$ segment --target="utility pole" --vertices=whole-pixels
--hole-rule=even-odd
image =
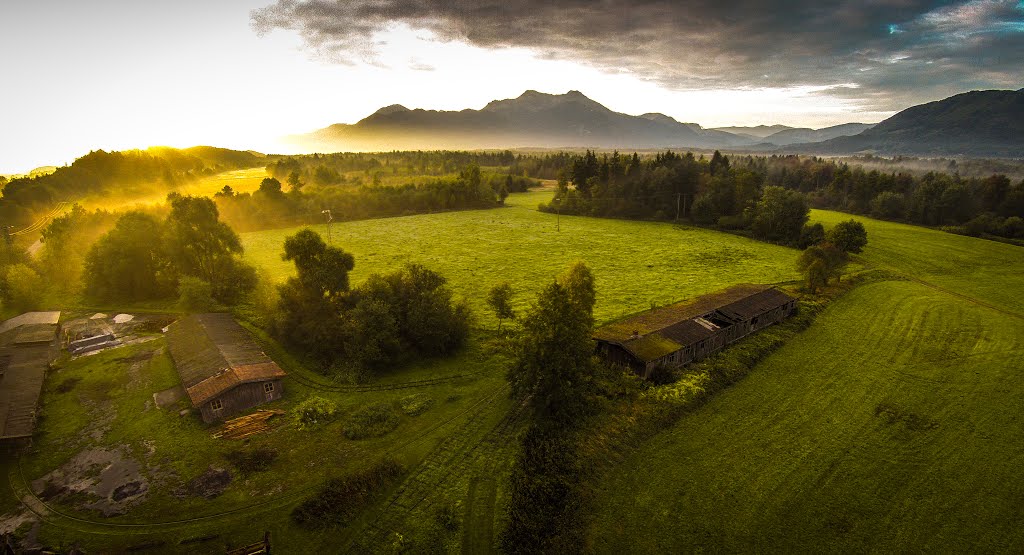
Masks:
[[[680,218],[680,213],[681,197],[681,193],[677,193],[677,212],[675,220],[678,222]]]
[[[556,232],[560,232],[560,209],[561,199],[556,199],[557,203],[556,204]]]
[[[325,214],[327,218],[327,223],[328,241],[329,245],[332,244],[331,231],[331,224],[333,220],[330,208],[322,210],[322,214]]]

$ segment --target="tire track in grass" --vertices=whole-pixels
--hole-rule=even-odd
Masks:
[[[364,527],[348,531],[351,539],[342,551],[348,553],[361,553],[374,552],[391,540],[395,533],[401,533],[409,516],[420,507],[427,508],[433,503],[432,494],[445,484],[461,476],[471,473],[478,464],[482,467],[478,474],[493,476],[494,463],[500,456],[517,445],[510,436],[518,424],[522,422],[525,415],[525,404],[517,404],[494,425],[488,428],[488,416],[494,408],[494,404],[485,404],[457,432],[449,435],[447,439],[436,447],[375,513]],[[500,388],[501,393],[508,390],[507,385]]]

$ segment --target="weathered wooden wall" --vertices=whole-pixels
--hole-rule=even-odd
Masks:
[[[274,383],[274,391],[268,396],[264,390],[264,384],[269,382],[255,382],[242,384],[231,389],[203,404],[200,410],[203,421],[209,423],[219,421],[264,403],[280,399],[283,393],[282,380],[278,379],[269,383]],[[223,404],[223,408],[219,411],[213,411],[212,406],[213,401],[219,399]]]

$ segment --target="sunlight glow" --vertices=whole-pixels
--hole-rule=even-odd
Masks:
[[[31,51],[33,55],[5,61],[4,105],[17,107],[0,111],[0,127],[5,130],[0,157],[1,173],[21,173],[41,165],[60,165],[95,149],[116,150],[161,145],[184,147],[202,144],[267,152],[289,152],[296,147],[283,140],[286,136],[309,132],[336,123],[354,123],[386,105],[401,104],[409,108],[448,110],[479,109],[492,100],[517,97],[528,88],[554,94],[576,89],[613,110],[634,114],[657,112],[704,126],[775,124],[818,127],[852,121],[877,121],[890,114],[861,113],[855,103],[833,95],[824,87],[686,91],[671,91],[626,70],[612,74],[573,62],[545,59],[524,48],[490,50],[437,39],[429,33],[398,26],[377,35],[381,50],[375,61],[347,66],[309,59],[297,34],[279,31],[258,38],[249,25],[248,10],[266,3],[261,0],[230,0],[204,9],[204,18],[196,18],[188,7],[168,7],[158,20],[144,6],[128,5],[86,29],[79,21],[96,19],[86,3],[68,5],[55,14],[44,3],[19,6],[18,20],[48,19],[49,32],[40,35],[32,26],[14,26],[0,36],[0,51]],[[14,20],[2,13],[12,8],[0,6],[0,19]]]

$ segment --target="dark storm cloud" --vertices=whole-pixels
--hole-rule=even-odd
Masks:
[[[345,63],[374,60],[374,34],[396,23],[431,31],[443,40],[460,41],[485,48],[526,47],[546,58],[575,60],[610,71],[629,71],[677,90],[728,87],[843,86],[822,93],[859,99],[869,109],[890,110],[972,88],[1021,86],[1021,61],[1024,57],[1024,4],[1019,0],[977,0],[967,3],[902,0],[826,2],[807,0],[781,2],[696,0],[692,2],[601,0],[551,2],[542,0],[283,0],[251,14],[255,30],[262,33],[278,28],[298,31],[317,56]]]

